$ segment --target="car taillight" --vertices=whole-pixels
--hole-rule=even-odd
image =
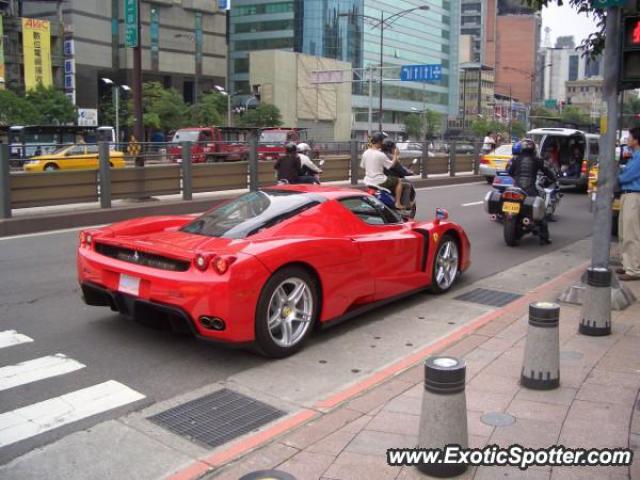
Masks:
[[[211,264],[214,269],[218,274],[222,275],[226,273],[231,265],[236,259],[235,257],[223,257],[219,256],[214,259]]]
[[[485,156],[481,156],[480,159],[480,164],[485,165],[489,165],[490,163],[489,159]]]
[[[524,199],[524,195],[520,193],[508,191],[503,194],[503,199],[506,200],[520,201]]]
[[[367,188],[366,192],[371,195],[374,195],[376,193],[376,189],[371,188]]]
[[[194,260],[194,264],[198,270],[202,271],[206,271],[208,267],[210,260],[208,256],[201,254],[197,254]]]
[[[83,247],[90,247],[92,243],[93,239],[92,234],[84,231],[81,231],[79,235],[80,246]]]
[[[588,164],[586,160],[585,159],[582,163],[581,168],[581,174],[583,174],[583,175],[587,173],[587,170]]]

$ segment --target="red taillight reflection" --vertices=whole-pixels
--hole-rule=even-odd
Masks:
[[[236,259],[235,257],[216,257],[211,263],[214,269],[218,274],[222,275],[226,273],[231,265]]]
[[[581,174],[585,174],[587,173],[587,169],[588,165],[586,160],[582,162],[581,169]]]
[[[508,191],[503,194],[503,199],[505,200],[520,201],[524,199],[524,195],[521,194],[521,193]]]
[[[483,156],[481,156],[480,159],[480,164],[485,165],[489,165],[490,163],[489,159],[487,157]]]

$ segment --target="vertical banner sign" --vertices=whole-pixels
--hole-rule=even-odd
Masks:
[[[203,35],[202,24],[202,13],[198,12],[195,15],[195,48],[196,60],[197,64],[201,64],[202,60]]]
[[[150,10],[150,40],[151,62],[151,66],[152,70],[157,71],[159,68],[159,13],[157,7],[152,6]]]
[[[3,30],[3,16],[0,16],[0,90],[5,88],[6,80],[5,76],[4,53],[4,46],[3,41],[4,37]]]
[[[124,0],[125,26],[125,47],[130,48],[134,48],[139,45],[138,30],[139,15],[138,6],[138,0]]]
[[[47,87],[52,85],[52,75],[50,41],[50,25],[49,21],[37,19],[22,18],[22,26],[25,87],[27,91],[34,88],[39,84]]]

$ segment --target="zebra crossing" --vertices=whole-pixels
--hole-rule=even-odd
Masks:
[[[144,399],[144,395],[115,380],[109,380],[104,382],[12,410],[0,413],[0,448],[5,447],[80,420]],[[86,368],[84,364],[61,353],[54,354],[27,360],[16,364],[0,367],[0,399],[3,392],[13,388],[60,376],[72,374]],[[20,345],[33,342],[33,339],[14,330],[0,331],[0,348],[19,348]]]

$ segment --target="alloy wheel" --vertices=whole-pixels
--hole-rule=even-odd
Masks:
[[[278,346],[286,348],[294,346],[303,339],[312,322],[313,314],[313,297],[310,286],[303,280],[299,278],[287,278],[277,287],[271,297],[268,309],[268,330],[272,339]]]
[[[458,273],[459,267],[459,256],[458,247],[454,239],[446,239],[440,246],[436,258],[436,276],[435,280],[438,286],[442,290],[447,290],[454,282]]]

